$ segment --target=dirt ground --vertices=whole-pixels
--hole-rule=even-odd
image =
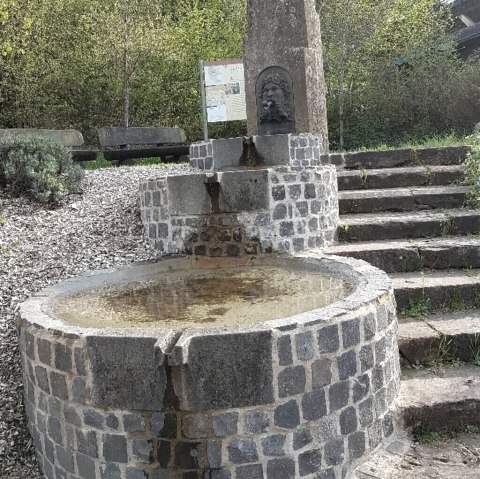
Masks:
[[[378,455],[360,468],[356,475],[356,479],[480,479],[480,433],[462,433],[450,439],[443,437],[431,443],[421,443],[411,442],[409,446],[406,441],[394,443],[388,451]],[[437,438],[426,438],[433,440]]]
[[[396,467],[390,479],[417,479],[424,478],[447,479],[480,479],[480,434],[462,434],[456,438],[443,442],[428,444],[413,444],[401,462]]]

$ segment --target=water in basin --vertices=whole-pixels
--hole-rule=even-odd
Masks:
[[[164,327],[182,330],[188,327],[210,327],[242,325],[282,318],[319,308],[343,298],[348,294],[349,287],[341,278],[326,276],[313,270],[292,267],[258,266],[236,267],[216,269],[198,269],[164,272],[151,280],[112,285],[75,294],[58,301],[52,311],[55,316],[68,323],[89,328],[122,327],[136,327],[141,328]]]

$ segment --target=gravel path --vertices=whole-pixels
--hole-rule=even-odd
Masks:
[[[50,284],[88,270],[107,268],[140,260],[153,259],[157,256],[144,241],[137,202],[138,185],[140,180],[148,177],[182,173],[193,170],[186,164],[154,167],[127,167],[103,169],[86,173],[83,183],[83,193],[69,198],[61,207],[51,210],[24,199],[12,199],[3,197],[0,190],[0,479],[38,479],[42,477],[36,464],[35,455],[24,419],[21,371],[15,329],[15,315],[19,305],[33,293]]]

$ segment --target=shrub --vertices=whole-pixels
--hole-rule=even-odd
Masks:
[[[0,140],[0,187],[4,188],[14,196],[26,195],[42,203],[57,203],[69,194],[78,190],[80,181],[83,176],[83,171],[78,165],[74,164],[70,150],[57,141],[39,136],[22,136]]]
[[[467,195],[466,206],[474,208],[480,207],[480,122],[475,127],[472,135],[467,139],[471,139],[473,144],[471,152],[467,156],[465,163],[465,172],[464,183],[470,187],[469,191]]]

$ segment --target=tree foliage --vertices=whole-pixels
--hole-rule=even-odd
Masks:
[[[246,0],[13,0],[0,0],[0,127],[16,127],[75,128],[81,130],[89,144],[97,144],[96,129],[102,126],[128,124],[132,126],[181,126],[192,140],[201,138],[201,120],[197,61],[241,57],[246,17]],[[459,132],[468,131],[479,119],[479,61],[463,63],[457,59],[452,41],[447,34],[449,17],[442,8],[435,8],[435,0],[318,0],[324,40],[329,126],[333,149],[365,147],[454,130]],[[243,134],[244,124],[212,124],[211,132],[221,137]]]

